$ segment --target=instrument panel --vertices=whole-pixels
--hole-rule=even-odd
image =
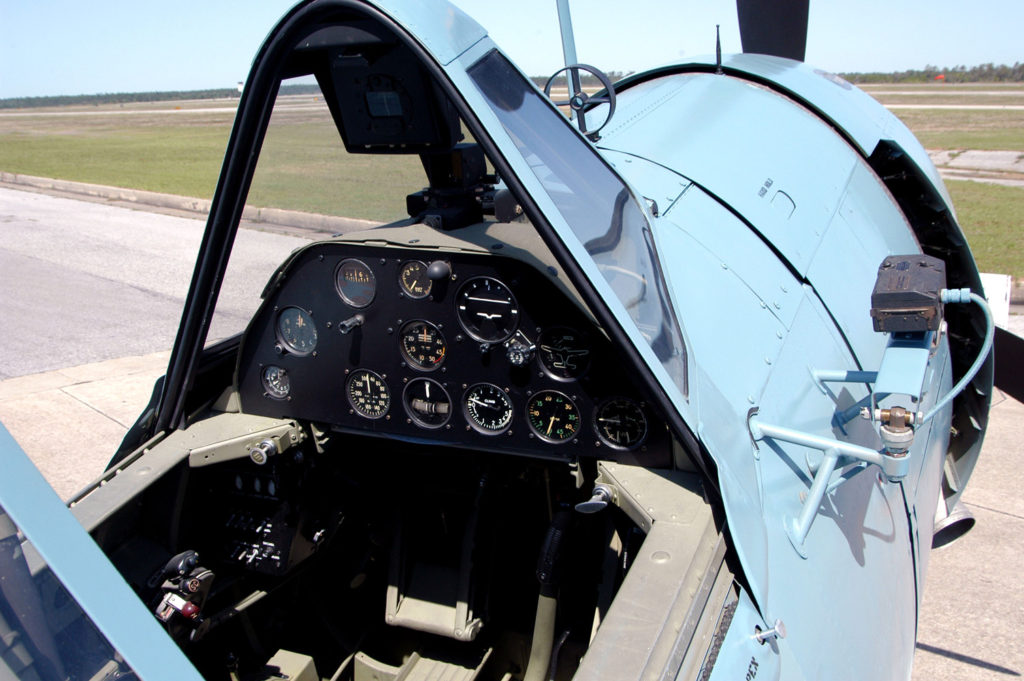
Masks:
[[[669,447],[666,428],[640,397],[608,340],[547,275],[516,259],[496,255],[399,248],[324,241],[300,251],[277,276],[243,338],[236,376],[243,412],[311,421],[337,430],[447,445],[568,459]]]

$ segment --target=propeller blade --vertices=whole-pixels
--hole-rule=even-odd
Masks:
[[[997,326],[994,340],[995,354],[995,386],[1017,400],[1024,402],[1024,338]]]
[[[809,0],[737,0],[737,11],[743,52],[773,55],[803,61],[805,54],[808,23]]]

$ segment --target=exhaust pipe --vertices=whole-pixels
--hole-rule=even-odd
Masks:
[[[952,510],[948,510],[944,498],[940,497],[936,511],[933,531],[932,548],[938,548],[949,544],[963,536],[975,525],[976,521],[973,515],[962,502],[958,501]]]

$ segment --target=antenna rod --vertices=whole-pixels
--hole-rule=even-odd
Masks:
[[[723,74],[722,63],[722,58],[720,36],[720,25],[716,23],[716,72],[719,76]]]
[[[578,63],[576,53],[572,23],[568,0],[556,0],[565,64],[568,68]],[[578,69],[571,69],[568,71],[569,77],[569,98],[582,91]],[[570,119],[574,117],[570,107]]]
[[[568,0],[556,0],[559,20],[565,65],[568,66],[578,63],[575,47],[573,30]]]

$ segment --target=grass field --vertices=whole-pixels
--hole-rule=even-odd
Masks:
[[[1024,110],[896,109],[894,113],[909,127],[927,149],[966,150],[1003,150],[1024,152]]]
[[[947,181],[946,185],[952,197],[959,221],[965,233],[979,267],[982,271],[1009,274],[1017,278],[1024,278],[1024,220],[1024,189],[970,181]]]
[[[0,170],[10,172],[207,198],[213,194],[234,116],[235,99],[211,101],[75,107],[0,112]],[[423,187],[426,181],[418,157],[401,155],[380,157],[346,153],[340,144],[324,143],[338,138],[322,101],[314,96],[283,97],[273,117],[248,203],[373,220],[400,219],[406,195]],[[946,106],[962,102],[987,107],[1022,107],[969,109],[899,108],[893,110],[930,149],[1024,150],[1024,85],[1005,86],[988,84],[965,86],[908,85],[875,85],[865,88],[883,103],[898,106],[942,103]],[[947,184],[981,269],[1024,277],[1024,239],[1020,216],[1024,214],[1024,189],[950,180]]]
[[[1024,84],[983,83],[965,84],[875,84],[862,86],[863,89],[892,110],[914,133],[926,148],[953,150],[959,149],[1024,151]],[[971,108],[940,108],[936,107],[975,107]]]
[[[233,102],[227,102],[221,111],[192,110],[187,113],[175,113],[175,109],[153,107],[147,110],[111,106],[82,108],[26,110],[0,113],[0,169],[4,171],[199,197],[210,198],[216,183],[233,119]]]
[[[304,106],[277,109],[271,122],[248,200],[251,205],[281,207],[295,210],[382,221],[404,218],[404,212],[406,195],[423,188],[427,181],[418,155],[371,155],[346,153],[325,105],[312,102]]]

